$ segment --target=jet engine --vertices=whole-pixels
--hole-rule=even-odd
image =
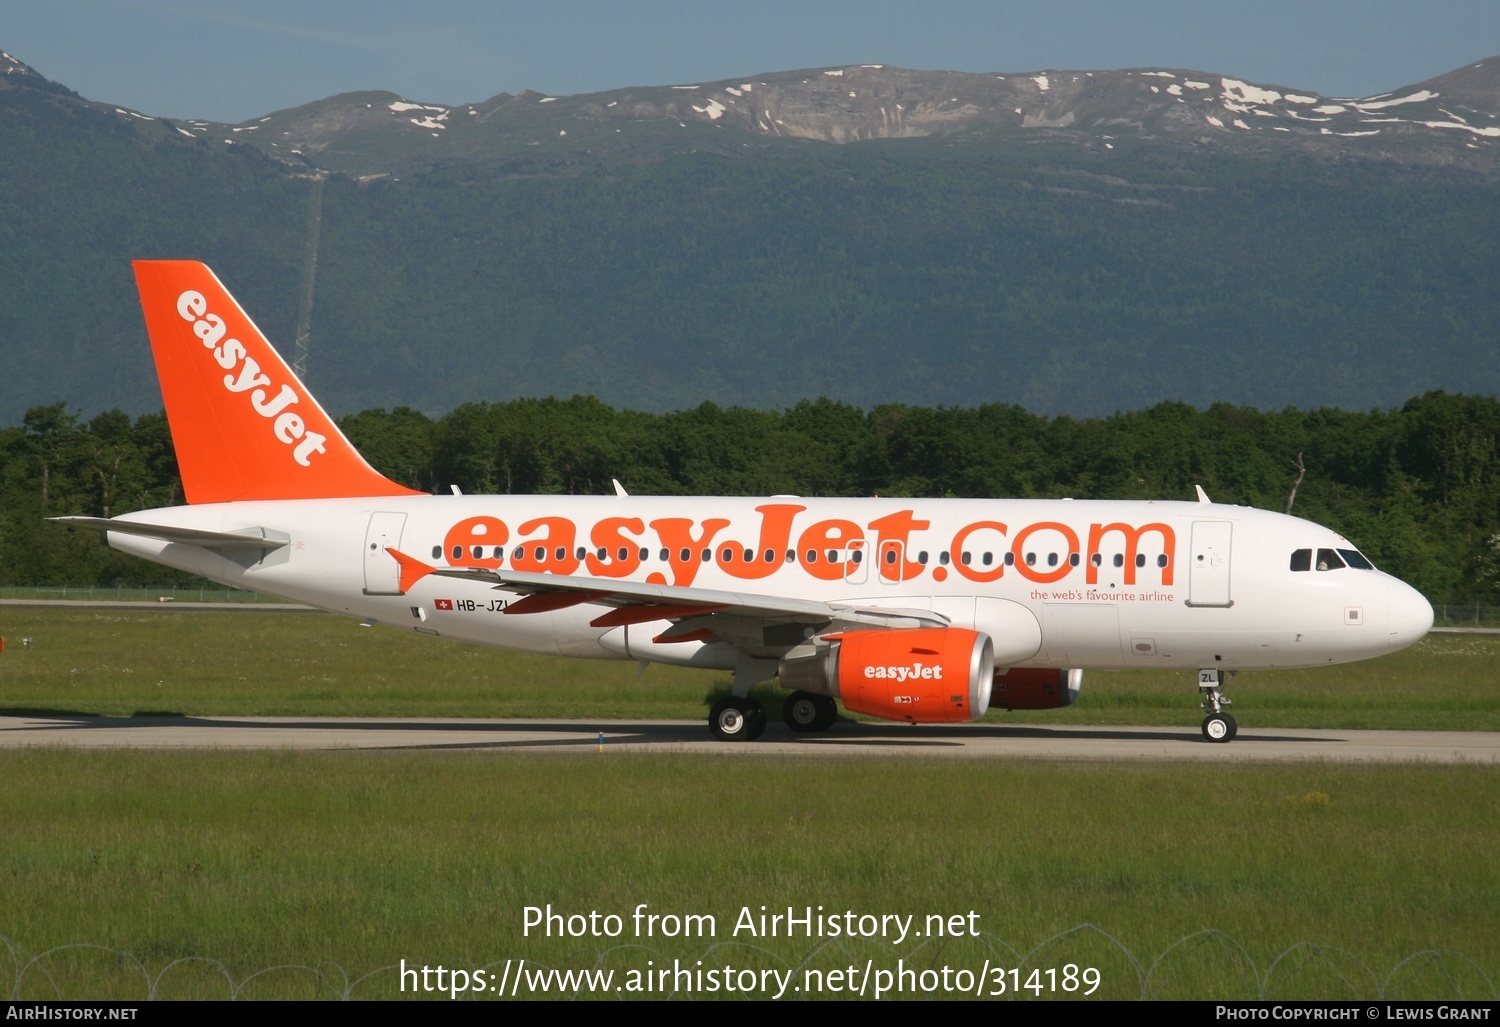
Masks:
[[[811,652],[799,647],[782,660],[778,671],[783,687],[839,698],[847,710],[887,719],[915,723],[951,722],[978,719],[988,710],[993,677],[993,645],[988,634],[967,629],[949,628],[856,631],[827,635],[811,640]]]
[[[1058,708],[1072,704],[1077,700],[1083,673],[1079,668],[1012,668],[1004,672],[994,674],[990,701],[997,707],[1009,710],[1033,710]]]

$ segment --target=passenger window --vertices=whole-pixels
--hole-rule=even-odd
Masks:
[[[929,560],[929,555],[927,551],[921,551],[918,553],[917,562],[921,565],[926,565]]]
[[[1036,554],[1031,552],[1025,553],[1025,562],[1027,566],[1034,566],[1036,561]]]
[[[436,560],[441,558],[442,554],[442,550],[441,545],[435,545],[432,549],[432,559]]]
[[[795,551],[787,549],[784,562],[790,564],[795,562]]]
[[[513,560],[521,560],[524,555],[524,546],[519,545],[515,547],[512,556]]]
[[[617,551],[617,557],[619,561],[624,562],[629,559],[629,548],[621,546]]]
[[[944,566],[947,566],[950,562],[950,555],[948,551],[943,551],[939,553],[939,563]]]
[[[659,560],[662,562],[667,562],[670,560],[669,551],[666,547],[659,550]]]
[[[1138,568],[1144,568],[1146,560],[1144,554],[1137,554],[1135,563]]]
[[[680,562],[688,562],[691,558],[691,552],[687,547],[680,550]]]
[[[1080,562],[1080,556],[1076,553],[1070,553],[1068,559],[1069,565],[1076,568]]]
[[[965,550],[961,555],[961,563],[966,566],[971,564],[971,553]]]
[[[1014,552],[1008,551],[1004,554],[1004,558],[1003,562],[1005,566],[1014,566],[1015,562],[1015,556]]]
[[[454,545],[452,548],[452,559],[457,560],[462,559],[462,545]]]
[[[839,562],[839,551],[830,549],[827,552],[826,556],[829,563],[833,563],[835,564]]]
[[[734,550],[726,547],[721,552],[721,557],[724,562],[728,563],[733,561],[734,557]]]
[[[1054,553],[1049,553],[1047,556],[1047,563],[1049,567],[1055,567],[1058,563],[1058,554]]]
[[[712,553],[710,549],[705,548],[701,552],[700,556],[701,562],[709,562],[712,558]]]
[[[809,563],[809,564],[817,562],[817,551],[812,549],[806,550],[805,558],[805,562]]]
[[[892,549],[886,551],[884,555],[884,561],[888,566],[896,564],[896,551]]]
[[[1124,559],[1123,554],[1114,554],[1112,562],[1114,567],[1119,568],[1123,567],[1124,563]]]
[[[581,561],[586,558],[587,552],[586,547],[580,546],[575,549],[575,558]],[[566,553],[564,549],[559,548],[559,559],[563,558],[562,554]]]
[[[1093,566],[1098,567],[1102,565],[1102,557],[1100,553],[1095,553],[1090,556],[1090,561]]]
[[[854,550],[851,555],[851,561],[857,565],[862,564],[863,550]]]
[[[607,549],[602,546],[597,548],[596,554],[597,558],[602,561],[607,559],[608,553]]]
[[[766,549],[764,553],[764,561],[769,564],[774,562],[776,557],[775,551],[771,549]]]
[[[985,566],[990,566],[993,562],[993,554],[987,551],[982,554],[982,564]]]
[[[1160,568],[1165,568],[1168,562],[1168,558],[1166,554],[1160,554],[1157,558],[1157,566]]]
[[[473,545],[471,551],[473,559],[480,560],[483,558],[483,547],[479,545]]]
[[[639,558],[641,562],[647,562],[649,559],[649,549],[642,547],[639,550]]]
[[[503,547],[499,546],[493,546],[493,560],[499,561],[503,559]]]
[[[755,554],[753,550],[747,549],[743,551],[743,560],[747,563],[752,563],[755,559]]]
[[[1312,551],[1309,547],[1308,549],[1299,549],[1293,552],[1290,562],[1290,570],[1294,572],[1304,572],[1311,571]]]

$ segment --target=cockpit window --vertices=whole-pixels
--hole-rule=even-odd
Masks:
[[[1317,555],[1317,570],[1322,571],[1341,569],[1346,566],[1342,559],[1334,549],[1319,549]]]
[[[1358,551],[1350,549],[1339,549],[1337,552],[1342,556],[1349,566],[1358,569],[1374,570],[1375,569],[1372,563]]]
[[[1296,572],[1303,572],[1311,570],[1312,549],[1298,549],[1292,554],[1290,564],[1290,570]]]

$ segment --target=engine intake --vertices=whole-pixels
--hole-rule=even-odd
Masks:
[[[919,723],[956,722],[981,718],[989,707],[994,674],[992,641],[987,634],[963,628],[925,628],[921,629],[854,631],[815,638],[812,653],[790,655],[781,661],[779,675],[783,687],[840,698],[847,710],[891,720]]]

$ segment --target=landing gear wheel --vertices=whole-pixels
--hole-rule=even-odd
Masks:
[[[1237,724],[1234,718],[1229,714],[1220,712],[1211,714],[1204,719],[1202,726],[1202,732],[1205,740],[1218,743],[1226,743],[1234,739],[1237,733]]]
[[[766,720],[764,708],[758,701],[730,696],[720,701],[712,707],[708,720],[710,729],[715,738],[721,741],[746,741],[755,739],[764,731]]]
[[[831,727],[837,716],[837,707],[833,699],[829,697],[801,691],[796,691],[789,696],[783,705],[783,718],[786,724],[791,730],[801,733],[811,733],[824,731]]]

